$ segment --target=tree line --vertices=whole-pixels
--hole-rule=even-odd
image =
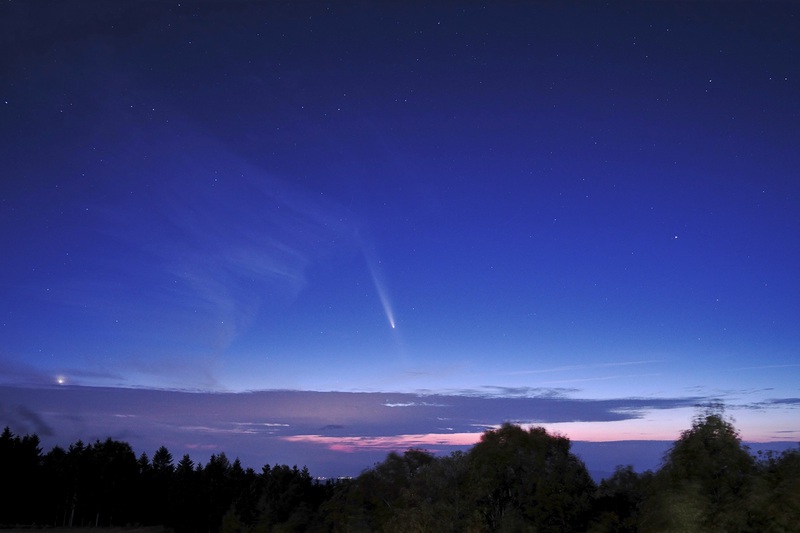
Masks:
[[[485,433],[470,450],[439,457],[420,449],[389,453],[386,459],[353,479],[326,481],[313,478],[306,468],[265,465],[259,472],[243,467],[237,458],[232,463],[224,453],[212,455],[206,464],[194,463],[188,454],[176,462],[163,445],[150,458],[144,452],[137,458],[129,443],[109,439],[89,444],[78,441],[65,449],[58,447],[43,455],[37,435],[16,436],[7,427],[0,436],[0,471],[7,495],[0,509],[0,524],[51,527],[157,525],[182,532],[489,532],[665,532],[669,531],[792,532],[800,525],[800,447],[780,453],[750,454],[732,423],[718,409],[701,412],[668,451],[659,470],[637,473],[629,466],[617,468],[613,475],[596,485],[582,461],[570,451],[570,439],[539,428],[524,429],[511,423]]]

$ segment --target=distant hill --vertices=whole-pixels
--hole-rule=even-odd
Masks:
[[[674,441],[629,440],[625,441],[593,442],[587,441],[572,441],[572,451],[583,460],[593,479],[597,482],[612,475],[617,466],[632,465],[636,472],[658,469],[665,454]],[[781,452],[798,446],[797,442],[745,442],[754,455],[759,451],[772,451]]]

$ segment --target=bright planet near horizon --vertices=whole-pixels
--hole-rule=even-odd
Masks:
[[[666,446],[689,427],[699,405],[722,404],[744,440],[775,449],[800,442],[800,75],[800,4],[792,2],[334,2],[30,2],[11,0],[0,7],[0,426],[41,436],[43,449],[112,437],[150,455],[161,445],[202,462],[220,451],[254,468],[273,463],[307,465],[313,475],[355,475],[392,451],[414,446],[442,453],[468,447],[503,421],[540,426],[569,437],[590,469],[609,472],[617,463],[655,469]]]

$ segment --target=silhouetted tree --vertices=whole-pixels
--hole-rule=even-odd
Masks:
[[[132,513],[136,518],[136,522],[140,524],[151,525],[155,523],[153,508],[153,493],[155,486],[153,479],[152,465],[148,456],[145,452],[142,452],[137,459],[137,474],[132,492],[133,492],[133,508]]]
[[[94,498],[95,491],[93,489],[91,477],[93,468],[90,458],[90,448],[79,440],[69,446],[66,455],[66,476],[68,487],[66,525],[69,527],[88,524],[89,516],[95,505]]]
[[[175,468],[173,464],[173,459],[171,454],[165,446],[160,446],[153,455],[152,464],[152,474],[150,482],[149,498],[150,502],[149,513],[150,517],[148,523],[160,525],[166,523],[168,513],[171,505],[170,497]]]
[[[128,443],[114,440],[109,438],[102,442],[98,440],[90,449],[92,468],[96,510],[94,525],[123,525],[130,522],[135,501],[135,496],[130,490],[136,486],[138,466],[135,454]]]
[[[508,531],[528,528],[540,532],[585,531],[590,514],[592,497],[595,486],[584,465],[570,450],[570,442],[566,437],[549,435],[544,428],[533,428],[527,431],[513,424],[504,424],[501,428],[485,432],[468,454],[471,478],[470,489],[474,495],[476,506],[483,515],[486,527],[495,531]]]
[[[191,532],[207,531],[205,524],[205,517],[203,513],[200,484],[202,472],[200,465],[196,466],[188,454],[184,454],[176,466],[170,493],[170,511],[167,516],[166,524],[180,533]]]
[[[519,427],[508,424],[495,431],[486,432],[479,443],[467,454],[456,453],[442,459],[420,450],[410,450],[402,455],[393,452],[381,463],[366,471],[332,498],[325,507],[331,531],[560,531],[585,531],[590,515],[594,485],[582,462],[571,453],[568,438],[548,435],[542,427],[526,431]]]
[[[752,511],[749,525],[752,531],[765,531],[781,533],[787,533],[796,531],[800,522],[800,448],[796,448],[779,453],[771,452],[763,454],[757,465],[759,473],[758,487],[750,507]]]
[[[433,459],[417,468],[411,481],[401,492],[394,509],[393,515],[385,527],[386,532],[417,531],[460,532],[481,530],[482,519],[467,488],[470,478],[470,466],[466,453],[455,452],[448,456]]]
[[[43,457],[43,479],[41,500],[42,504],[39,519],[40,523],[55,526],[66,526],[72,506],[72,498],[74,487],[73,477],[67,453],[63,448],[56,446]]]
[[[375,531],[388,529],[390,522],[406,510],[402,498],[405,492],[411,490],[415,477],[422,468],[434,461],[434,457],[426,451],[415,449],[409,449],[401,455],[395,452],[389,453],[384,461],[365,471],[353,483],[346,485],[346,493],[335,498],[339,508],[333,512],[344,522],[335,525],[334,531]]]
[[[210,531],[217,531],[221,528],[222,519],[231,506],[232,502],[232,492],[230,482],[231,464],[224,452],[217,454],[212,454],[202,473],[201,484],[204,491],[204,509],[207,523]]]
[[[755,477],[755,460],[744,445],[732,423],[725,419],[719,406],[714,404],[695,417],[691,429],[684,431],[668,452],[663,466],[657,475],[642,518],[641,527],[643,531],[699,530],[732,532],[746,530],[749,513],[748,507]]]
[[[647,496],[653,476],[652,471],[637,475],[632,466],[618,466],[612,476],[601,481],[597,490],[594,503],[595,517],[590,531],[594,533],[636,533],[639,529],[639,521],[642,506]]]
[[[129,444],[109,439],[86,446],[79,440],[66,450],[56,447],[42,457],[37,435],[15,436],[7,427],[0,435],[0,480],[8,490],[0,508],[0,525],[109,526],[129,524],[164,524],[176,532],[338,532],[381,531],[385,533],[514,531],[665,532],[676,531],[795,532],[800,521],[800,448],[752,457],[733,426],[717,405],[700,413],[665,456],[663,467],[655,473],[636,474],[631,467],[620,467],[596,488],[581,461],[571,453],[569,439],[535,428],[527,430],[510,424],[484,434],[472,450],[438,458],[423,450],[410,449],[401,454],[394,452],[354,480],[318,483],[305,468],[265,465],[259,475],[237,459],[230,463],[224,453],[212,455],[207,465],[196,464],[185,454],[175,467],[170,452],[162,445],[150,460],[145,452],[136,458]]]
[[[317,485],[306,468],[299,469],[296,465],[292,467],[285,465],[265,465],[262,469],[261,479],[262,485],[258,507],[260,517],[258,526],[270,528],[280,525],[287,530],[303,530],[309,527],[321,502],[318,497],[320,493]]]
[[[17,523],[30,523],[36,519],[37,501],[40,491],[42,468],[42,457],[39,438],[36,434],[21,436],[15,435],[11,432],[9,427],[5,427],[0,437],[0,474],[6,495],[0,510],[0,523],[10,524]]]
[[[174,470],[172,454],[169,451],[165,446],[161,446],[153,455],[152,466],[155,473],[168,476],[172,474]]]
[[[253,526],[257,521],[259,513],[258,508],[258,503],[260,499],[262,485],[254,470],[251,468],[244,469],[241,465],[241,461],[237,458],[232,465],[230,476],[231,480],[233,501],[232,506],[229,512],[235,514],[239,523],[243,526]]]

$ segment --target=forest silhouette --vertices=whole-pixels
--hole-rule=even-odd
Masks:
[[[150,458],[144,452],[137,458],[129,443],[109,439],[89,444],[78,441],[65,449],[58,447],[43,455],[38,435],[15,436],[7,426],[0,437],[0,469],[7,495],[0,509],[0,527],[70,527],[161,526],[176,533],[189,532],[588,532],[648,532],[691,531],[730,532],[797,532],[800,522],[800,448],[752,455],[720,408],[708,408],[697,414],[692,424],[668,450],[659,470],[636,473],[631,466],[619,466],[612,476],[596,484],[566,438],[537,427],[526,429],[510,424],[486,432],[472,449],[439,457],[419,448],[391,454],[353,479],[316,480],[307,469],[284,465],[264,466],[259,472],[243,467],[237,458],[232,463],[224,453],[212,455],[206,464],[194,463],[188,454],[176,461],[163,445]]]

